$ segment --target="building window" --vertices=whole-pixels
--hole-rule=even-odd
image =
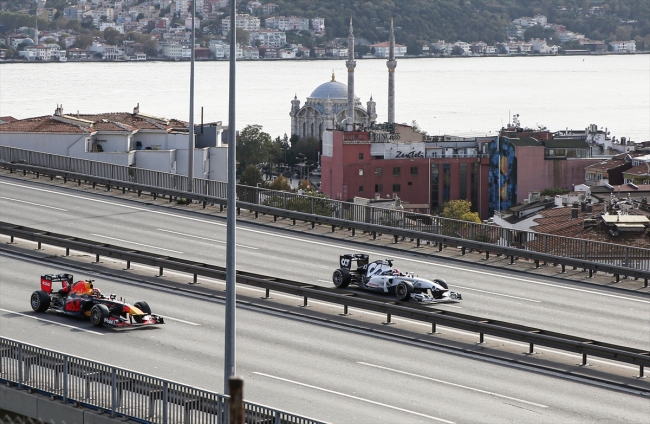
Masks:
[[[359,169],[359,176],[363,176],[363,169]]]
[[[393,184],[393,192],[397,193],[401,191],[401,185],[399,184]]]
[[[451,192],[451,164],[443,164],[443,173],[442,180],[443,186],[442,195],[443,199],[443,203],[450,200]]]
[[[359,193],[363,193],[363,186],[359,186]]]
[[[459,183],[459,198],[463,200],[467,200],[467,163],[460,163],[459,166],[460,170]]]
[[[401,168],[399,167],[393,167],[393,175],[395,176],[399,176],[401,173]]]
[[[375,170],[375,174],[376,176],[380,176],[383,175],[383,168],[381,167],[377,167]]]
[[[375,187],[375,193],[381,193],[383,190],[383,185],[381,184],[376,184]]]
[[[471,211],[478,212],[479,185],[479,163],[471,163],[471,174],[470,181],[471,189],[470,187],[471,193],[471,203],[472,201]]]
[[[358,155],[358,159],[361,160],[363,160],[364,156],[363,153],[359,153]]]
[[[431,164],[431,209],[433,210],[439,206],[439,164]]]
[[[418,167],[416,166],[412,166],[410,169],[410,174],[413,175],[418,175]]]

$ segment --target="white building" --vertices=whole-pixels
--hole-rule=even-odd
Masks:
[[[164,57],[172,59],[176,59],[180,60],[182,56],[183,45],[177,44],[172,44],[168,44],[162,45],[162,48],[161,52]]]
[[[191,16],[185,19],[185,27],[187,30],[191,30],[192,26],[192,20]],[[198,30],[201,28],[201,20],[197,17],[195,17],[194,21],[195,29]]]
[[[259,59],[259,51],[257,48],[253,47],[247,47],[243,48],[243,58],[246,59]]]
[[[254,45],[256,41],[260,41],[260,45],[269,45],[277,47],[283,47],[286,43],[286,33],[282,31],[270,29],[259,29],[261,30],[253,31],[249,32],[250,44]]]
[[[538,21],[534,18],[526,17],[522,17],[513,20],[513,24],[518,25],[524,27],[530,27],[534,26],[538,24]]]
[[[536,15],[532,18],[537,22],[537,24],[542,26],[546,26],[548,22],[547,21],[547,17],[544,15]]]
[[[557,54],[558,50],[558,47],[554,45],[549,47],[546,41],[547,40],[534,38],[530,40],[532,48],[532,52],[543,54]]]
[[[374,48],[375,52],[374,51],[374,56],[380,58],[389,58],[389,42],[382,42],[380,43],[373,44],[369,47]],[[395,44],[394,52],[396,57],[404,57],[407,51],[407,47],[405,45]]]
[[[311,26],[312,30],[316,33],[321,33],[325,32],[325,19],[323,18],[316,17],[311,19]]]
[[[240,28],[250,32],[251,31],[256,31],[260,29],[260,19],[256,17],[252,16],[248,14],[236,14],[235,24],[237,28]],[[231,25],[231,16],[222,19],[222,34],[225,35],[230,31]]]
[[[188,8],[188,1],[186,0],[175,0],[175,4],[174,9],[175,13],[179,14],[183,14],[187,12]]]
[[[58,107],[53,115],[18,120],[14,122],[0,125],[0,145],[72,157],[183,175],[187,175],[188,165],[188,124],[182,121],[141,113],[137,106],[132,113],[109,113],[89,115],[63,115],[63,107]],[[196,129],[196,147],[194,151],[194,177],[222,181],[227,181],[227,147],[220,144],[222,125],[218,122]]]
[[[282,31],[301,30],[309,30],[310,21],[306,18],[299,17],[293,16],[288,17],[282,16],[277,17],[273,17],[265,19],[265,24],[266,28],[278,29]],[[324,22],[323,25],[324,28]]]
[[[634,53],[636,50],[636,46],[635,41],[617,41],[609,43],[612,49],[612,52],[617,53]]]

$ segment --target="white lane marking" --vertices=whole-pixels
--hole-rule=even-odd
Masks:
[[[479,389],[450,382],[416,374],[381,366],[363,362],[356,362],[359,364],[396,373],[402,374],[427,380],[437,382],[443,384],[468,390],[489,395],[522,403],[543,408],[548,408],[549,406],[528,401],[521,399]]]
[[[97,237],[104,238],[112,240],[141,246],[146,247],[152,248],[160,250],[167,251],[175,253],[181,254],[184,252],[169,249],[161,248],[156,246],[148,245],[131,241],[116,238],[97,234],[90,234]]]
[[[538,303],[542,303],[541,301],[515,296],[498,293],[494,292],[477,289],[460,286],[454,285],[454,288],[459,288],[465,290],[480,292],[484,293],[498,296],[505,297],[522,300],[532,302]]]
[[[501,274],[464,268],[452,265],[448,265],[405,257],[391,255],[392,258],[407,261],[472,273],[531,283],[551,287],[609,297],[643,303],[650,304],[650,301],[630,297],[611,294],[593,290],[583,289],[552,283],[548,283]],[[209,221],[204,219],[184,216],[172,213],[159,211],[151,209],[129,205],[65,193],[53,190],[49,190],[18,184],[0,181],[0,184],[4,184],[33,190],[51,193],[60,196],[64,196],[111,205],[144,212],[204,223],[212,225],[226,227],[226,224]],[[316,241],[264,231],[240,227],[237,230],[267,235],[274,237],[287,239],[339,249],[349,249],[349,246],[340,245]],[[366,251],[370,254],[385,256],[385,254],[377,251]]]
[[[45,208],[53,209],[67,212],[69,210],[60,208],[45,205],[31,202],[27,201],[10,198],[6,197],[0,196],[0,199],[10,200],[14,202],[16,202],[28,204]]]
[[[282,381],[301,386],[306,387],[325,392],[372,404],[407,413],[445,423],[454,424],[454,422],[409,410],[386,404],[355,396],[331,390],[307,384],[271,375],[259,372],[252,372],[254,374]]]
[[[89,330],[74,326],[56,322],[31,315],[26,314],[14,311],[4,309],[0,308],[0,312],[1,311],[13,314],[43,322],[60,326],[77,330],[103,336],[104,334],[95,331]]]
[[[176,321],[191,325],[196,326],[200,326],[201,324],[196,323],[180,319],[176,318],[168,317],[170,316],[163,315],[162,317],[166,320]]]
[[[226,242],[224,241],[209,238],[182,233],[169,230],[162,229],[158,229],[158,231],[166,232],[169,233],[179,235],[186,237],[194,238],[217,243],[226,244]],[[236,245],[236,246],[255,250],[258,250],[258,248],[245,245],[237,244]]]

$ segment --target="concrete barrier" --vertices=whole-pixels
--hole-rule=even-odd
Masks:
[[[76,407],[72,404],[66,404],[42,395],[27,392],[27,391],[5,386],[0,386],[0,410],[6,410],[25,417],[53,424],[107,424],[126,423],[123,419],[112,418],[107,414],[100,414],[95,411],[80,407]]]
[[[37,418],[37,413],[38,409],[37,404],[37,398],[36,396],[25,391],[17,390],[17,389],[5,386],[0,386],[0,408],[9,411],[32,418]]]

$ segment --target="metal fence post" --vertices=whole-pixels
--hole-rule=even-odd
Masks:
[[[64,360],[63,379],[64,377],[63,386],[63,402],[67,404],[68,390],[68,356],[66,355],[64,356]]]
[[[22,344],[19,344],[18,347],[18,387],[20,391],[22,389],[23,375],[23,369],[22,348]]]
[[[112,367],[111,370],[111,417],[115,417],[117,405],[117,399],[116,376],[116,368]]]
[[[162,420],[163,424],[168,424],[168,383],[167,381],[163,381],[163,385],[162,402],[163,403],[162,408]]]

